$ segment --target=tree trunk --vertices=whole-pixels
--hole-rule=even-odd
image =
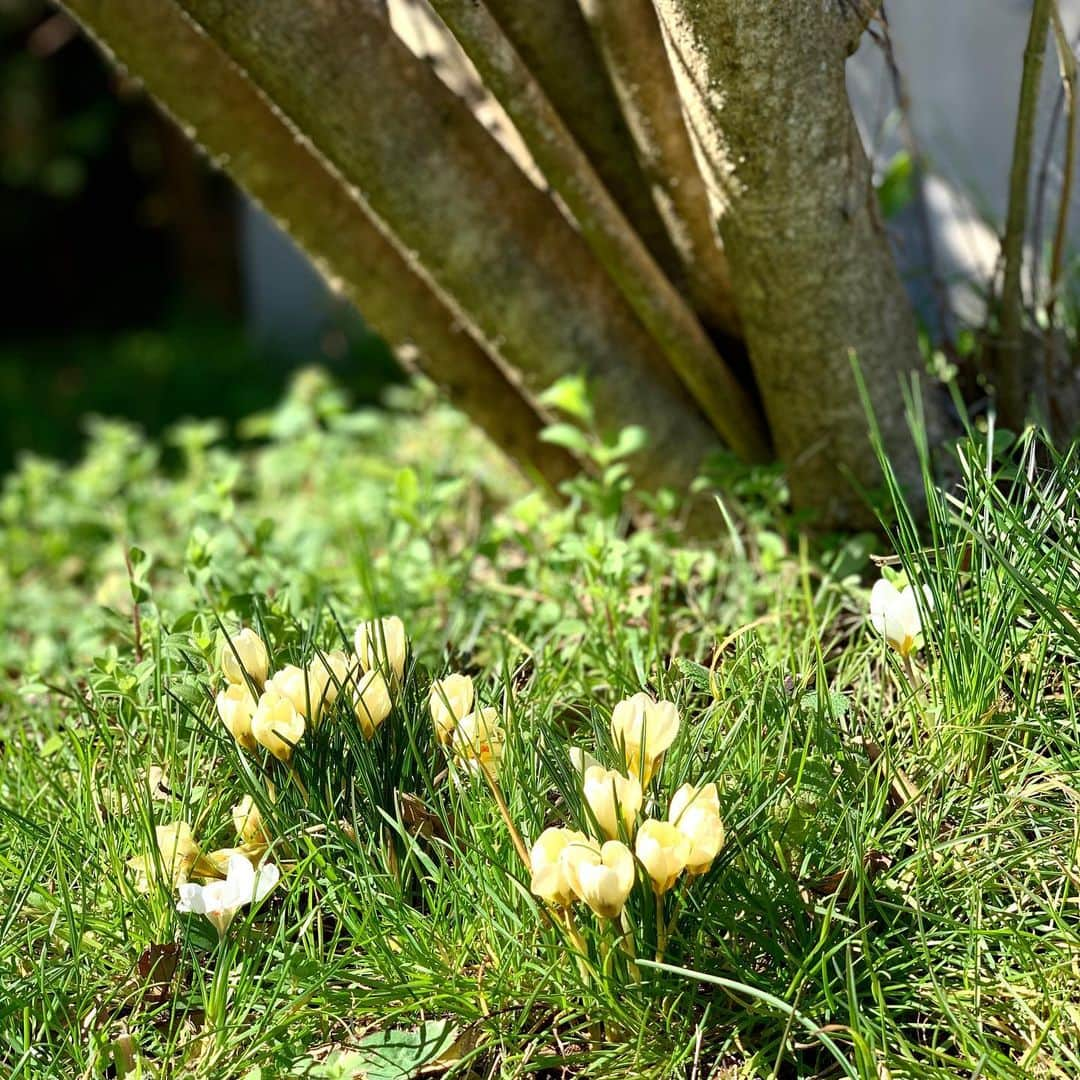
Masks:
[[[656,206],[613,87],[576,0],[486,0],[489,9],[635,229],[672,282],[681,287],[681,262]]]
[[[875,486],[881,479],[866,438],[866,421],[853,381],[850,354],[857,356],[887,449],[901,481],[917,489],[918,465],[901,406],[901,382],[922,368],[914,320],[879,218],[868,163],[847,100],[844,65],[863,28],[862,18],[846,13],[852,5],[833,0],[655,0],[700,156],[709,169],[708,182],[730,266],[737,305],[778,452],[788,464],[796,503],[819,510],[825,524],[848,524],[867,517],[857,495],[837,475],[838,468],[863,485]],[[935,392],[924,401],[929,440],[933,446],[942,430],[942,403]]]
[[[65,7],[107,48],[117,62],[139,77],[189,136],[193,138],[285,228],[321,268],[328,280],[356,302],[373,328],[387,339],[407,366],[421,368],[504,449],[553,485],[577,472],[577,463],[566,452],[539,439],[543,419],[371,221],[360,203],[233,64],[170,0],[68,0]]]
[[[433,6],[454,34],[523,137],[532,156],[578,224],[588,244],[664,352],[672,366],[728,445],[747,460],[763,461],[768,458],[768,442],[754,402],[723,361],[691,309],[661,271],[606,189],[515,49],[480,0],[431,0]]]
[[[742,333],[731,290],[729,271],[710,206],[707,189],[696,160],[652,0],[581,0],[581,5],[610,72],[653,195],[681,261],[689,299],[707,327],[737,338]]]
[[[717,439],[649,337],[577,233],[547,197],[535,188],[451,92],[398,40],[370,0],[331,0],[299,5],[290,0],[183,0],[182,7],[245,71],[350,184],[456,309],[466,313],[531,391],[540,391],[567,374],[583,372],[591,383],[598,414],[619,425],[640,424],[651,434],[651,451],[628,462],[643,485],[685,487]]]

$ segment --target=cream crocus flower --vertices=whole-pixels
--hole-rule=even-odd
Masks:
[[[306,671],[299,666],[290,664],[282,668],[270,676],[265,688],[288,700],[297,713],[307,718],[309,713],[309,691],[311,704],[317,709],[318,704],[317,687],[309,684]]]
[[[647,785],[651,779],[661,757],[674,741],[679,731],[680,722],[678,710],[672,702],[663,700],[656,702],[648,694],[641,692],[617,704],[612,712],[611,733],[616,746],[623,751],[628,773],[639,776],[642,784]]]
[[[380,671],[372,670],[358,680],[353,694],[353,707],[364,738],[370,740],[376,731],[389,715],[393,707],[388,683]]]
[[[248,750],[254,750],[257,744],[252,732],[252,720],[257,704],[247,685],[243,683],[232,683],[217,694],[215,699],[218,715],[238,744]]]
[[[472,769],[482,768],[490,778],[495,779],[504,750],[505,734],[499,722],[499,714],[495,708],[489,707],[470,713],[462,718],[454,732],[452,742],[453,752]]]
[[[168,882],[174,887],[186,881],[200,855],[200,849],[194,838],[191,827],[187,822],[181,821],[155,827],[155,840],[158,851],[158,860],[141,855],[127,861],[127,866],[135,872],[137,892],[149,892],[150,880],[156,877],[158,866]]]
[[[246,627],[222,641],[219,654],[220,667],[229,683],[242,685],[246,683],[245,672],[256,685],[261,688],[267,679],[269,660],[266,645],[254,631]]]
[[[351,661],[343,650],[335,650],[324,654],[317,655],[309,667],[309,681],[319,680],[320,692],[319,699],[327,708],[334,704],[342,690],[348,686],[353,678],[355,661]]]
[[[590,753],[581,747],[571,746],[568,750],[568,756],[573,770],[576,775],[583,778],[588,769],[595,767],[601,767],[599,761]]]
[[[566,845],[560,857],[568,883],[573,893],[602,918],[615,918],[621,913],[634,884],[636,875],[634,857],[629,848],[620,841],[607,841],[602,846],[592,841],[572,841]]]
[[[574,893],[570,885],[562,856],[568,845],[575,843],[582,844],[589,843],[583,833],[560,827],[552,827],[543,831],[531,849],[530,858],[532,893],[556,907],[568,907],[574,900]]]
[[[692,851],[691,841],[677,828],[668,822],[648,820],[639,829],[636,837],[635,850],[638,859],[645,868],[652,881],[654,891],[661,895],[670,889],[682,871],[687,867]]]
[[[905,658],[919,646],[922,630],[916,590],[909,584],[898,590],[891,582],[882,577],[873,587],[870,598],[870,624]],[[929,611],[932,606],[932,594],[928,586],[922,585],[923,606]]]
[[[609,770],[595,764],[585,770],[583,781],[583,795],[600,829],[609,840],[618,839],[620,821],[628,837],[632,835],[636,816],[642,805],[642,788],[636,776],[624,776],[615,770]]]
[[[245,905],[261,901],[274,889],[281,876],[277,866],[271,863],[264,863],[257,870],[243,854],[230,855],[225,879],[203,885],[184,883],[179,886],[180,898],[177,904],[177,912],[205,915],[218,931],[220,937],[224,935],[239,909]]]
[[[723,846],[725,835],[720,813],[718,791],[715,783],[709,783],[700,787],[684,784],[673,796],[669,810],[669,821],[690,841],[690,853],[687,859],[687,871],[693,875],[705,873]]]
[[[304,716],[297,711],[291,701],[271,687],[261,695],[251,722],[252,735],[256,741],[282,762],[288,762],[294,749],[304,735],[306,725]]]
[[[244,844],[257,845],[264,847],[268,846],[270,842],[270,837],[264,823],[258,806],[250,795],[245,795],[231,810],[233,823],[239,840]]]
[[[403,621],[397,615],[361,623],[355,634],[355,649],[363,670],[369,671],[380,667],[387,677],[392,676],[400,682],[403,676],[407,651],[407,641]]]
[[[429,700],[431,714],[437,738],[440,744],[445,745],[450,743],[455,729],[460,720],[472,711],[475,696],[473,681],[469,676],[461,674],[452,674],[443,679],[433,682]]]

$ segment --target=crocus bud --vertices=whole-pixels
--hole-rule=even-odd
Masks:
[[[305,729],[305,719],[295,708],[290,700],[273,689],[269,689],[261,695],[251,722],[252,733],[256,741],[282,762],[287,762],[290,758],[294,748],[303,736]]]
[[[389,715],[393,708],[388,684],[380,671],[373,669],[359,679],[354,692],[353,705],[357,719],[365,739],[371,740],[378,728]]]
[[[216,695],[216,707],[220,718],[239,745],[248,750],[254,750],[257,744],[252,732],[252,720],[256,707],[256,702],[246,684],[230,684],[227,688]]]
[[[622,749],[629,774],[639,777],[643,786],[649,783],[663,754],[672,744],[678,733],[680,724],[678,710],[671,701],[654,702],[648,694],[641,692],[617,704],[612,713],[611,731],[615,746]]]
[[[269,845],[270,838],[265,826],[258,806],[250,795],[245,795],[240,802],[232,807],[232,819],[239,839],[246,844],[265,846]]]
[[[583,901],[601,918],[615,918],[621,913],[635,881],[635,860],[629,848],[619,841],[608,841],[601,846],[591,841],[573,841],[566,846],[561,856],[568,882],[574,894]]]
[[[504,751],[505,734],[499,723],[499,714],[495,708],[488,707],[471,713],[462,718],[454,732],[452,743],[453,751],[472,769],[481,768],[494,780]]]
[[[404,626],[400,618],[392,616],[385,618],[361,623],[355,634],[355,649],[363,671],[370,671],[379,667],[388,679],[391,675],[399,681],[403,678],[407,649],[407,641]]]
[[[318,712],[318,686],[309,684],[307,673],[303,668],[290,664],[271,675],[266,684],[266,689],[288,700],[297,713],[307,718],[310,711]],[[309,711],[309,699],[312,707]]]
[[[636,816],[642,804],[642,788],[636,776],[626,777],[614,770],[608,770],[598,766],[592,766],[585,771],[583,782],[583,795],[600,829],[608,839],[618,839],[620,821],[628,837],[632,835]]]
[[[435,681],[432,685],[430,696],[430,709],[437,739],[441,745],[449,745],[458,722],[472,710],[474,699],[474,687],[471,677],[460,674],[452,674],[441,680]]]
[[[143,894],[149,891],[151,878],[155,876],[159,865],[167,881],[174,887],[186,881],[200,854],[200,850],[194,839],[190,825],[183,821],[155,827],[155,839],[158,850],[158,862],[141,855],[131,859],[126,863],[136,874],[136,889]]]
[[[222,642],[219,656],[221,669],[229,683],[241,685],[246,684],[245,673],[261,689],[267,678],[269,660],[266,646],[260,637],[250,628],[244,628]]]
[[[583,833],[564,828],[552,827],[543,831],[531,849],[530,862],[532,875],[530,888],[533,893],[554,906],[567,908],[573,902],[574,894],[567,877],[565,865],[561,856],[570,843],[587,843],[587,839]]]
[[[593,767],[600,767],[600,763],[592,754],[580,747],[570,746],[567,752],[572,769],[576,775],[583,778],[586,771]]]
[[[870,622],[902,656],[907,656],[918,647],[922,629],[916,591],[910,584],[899,590],[890,582],[884,578],[877,581],[871,592],[870,603]],[[922,588],[924,606],[929,610],[932,606],[932,592],[925,584]]]
[[[355,663],[341,650],[335,650],[328,653],[317,655],[309,667],[309,682],[320,687],[319,699],[327,709],[334,704],[341,690],[350,684],[354,674],[353,669]]]
[[[687,871],[693,875],[706,872],[723,846],[725,835],[720,813],[718,792],[715,782],[699,787],[688,784],[684,785],[673,796],[669,810],[669,821],[690,841],[690,853],[687,860]]]
[[[637,834],[635,849],[637,857],[644,867],[652,880],[654,891],[659,895],[669,890],[679,875],[687,866],[691,851],[691,842],[679,829],[667,822],[649,820],[642,825]]]

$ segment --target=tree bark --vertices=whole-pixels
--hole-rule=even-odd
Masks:
[[[652,0],[579,0],[611,77],[654,198],[681,261],[690,301],[706,325],[733,337],[741,337],[741,326],[731,292],[730,276],[703,178],[700,173]]]
[[[766,460],[769,445],[753,401],[720,357],[693,312],[664,275],[629,224],[535,80],[481,0],[432,0],[432,4],[451,30],[521,134],[535,161],[575,218],[587,242],[666,355],[670,363],[728,445],[746,460]]]
[[[674,285],[682,286],[681,262],[654,202],[612,83],[576,0],[486,0],[489,9],[635,229]]]
[[[837,0],[656,0],[667,42],[720,225],[751,358],[779,454],[787,463],[796,504],[818,510],[822,524],[848,524],[868,518],[860,497],[836,475],[838,468],[863,485],[875,486],[881,479],[866,437],[866,419],[853,383],[850,354],[857,355],[887,451],[902,482],[918,492],[918,463],[900,404],[901,382],[922,368],[915,323],[879,218],[868,163],[848,104],[843,69],[865,16]],[[931,446],[942,431],[942,404],[936,392],[923,402]]]
[[[139,78],[189,137],[194,139],[306,250],[330,282],[356,302],[373,328],[388,340],[406,365],[424,371],[506,451],[553,485],[577,472],[578,464],[563,449],[540,441],[541,416],[370,220],[360,202],[232,63],[170,0],[70,0],[64,5],[117,62]]]
[[[325,0],[300,5],[290,0],[183,0],[182,6],[222,46],[358,192],[377,217],[459,311],[467,312],[483,335],[532,390],[541,391],[566,374],[583,372],[590,381],[598,415],[611,425],[641,424],[652,436],[650,451],[628,462],[643,485],[685,487],[716,442],[712,431],[579,235],[545,195],[532,186],[465,107],[395,36],[370,0]]]

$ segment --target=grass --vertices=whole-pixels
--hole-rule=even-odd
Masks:
[[[929,525],[916,529],[896,490],[889,545],[869,537],[809,542],[783,512],[777,477],[755,472],[728,485],[729,531],[711,545],[690,546],[663,523],[631,527],[617,465],[602,482],[578,482],[564,508],[546,507],[451,413],[403,394],[389,415],[350,414],[333,387],[308,376],[277,411],[248,428],[260,441],[242,453],[227,452],[198,424],[175,433],[183,465],[163,473],[156,448],[127,428],[105,426],[72,471],[30,461],[8,479],[0,507],[7,565],[0,583],[3,767],[0,777],[0,1058],[5,1076],[398,1077],[441,1066],[460,1076],[731,1077],[1071,1077],[1080,1070],[1078,806],[1080,603],[1077,456],[1057,457],[1035,434],[1013,442],[989,431],[957,448],[960,481],[945,493],[928,486]],[[594,827],[566,751],[579,745],[614,767],[621,762],[608,725],[616,702],[643,689],[677,703],[683,724],[647,794],[645,811],[660,817],[683,782],[716,781],[727,838],[711,869],[665,894],[661,914],[640,870],[621,925],[575,905],[572,925],[533,896],[506,819],[531,843],[546,826]],[[393,613],[405,619],[412,648],[395,710],[368,742],[343,703],[302,739],[291,766],[241,750],[215,716],[217,621],[254,625],[271,647],[273,669],[349,643],[359,619]],[[126,860],[154,854],[153,825],[186,819],[206,851],[234,844],[230,807],[249,793],[261,809],[284,880],[263,904],[244,909],[221,941],[204,918],[178,914],[168,881],[139,894]],[[454,669],[473,674],[480,703],[497,708],[507,735],[497,790],[436,742],[426,702],[430,680]],[[909,669],[867,623],[872,551],[932,591],[922,645]]]

